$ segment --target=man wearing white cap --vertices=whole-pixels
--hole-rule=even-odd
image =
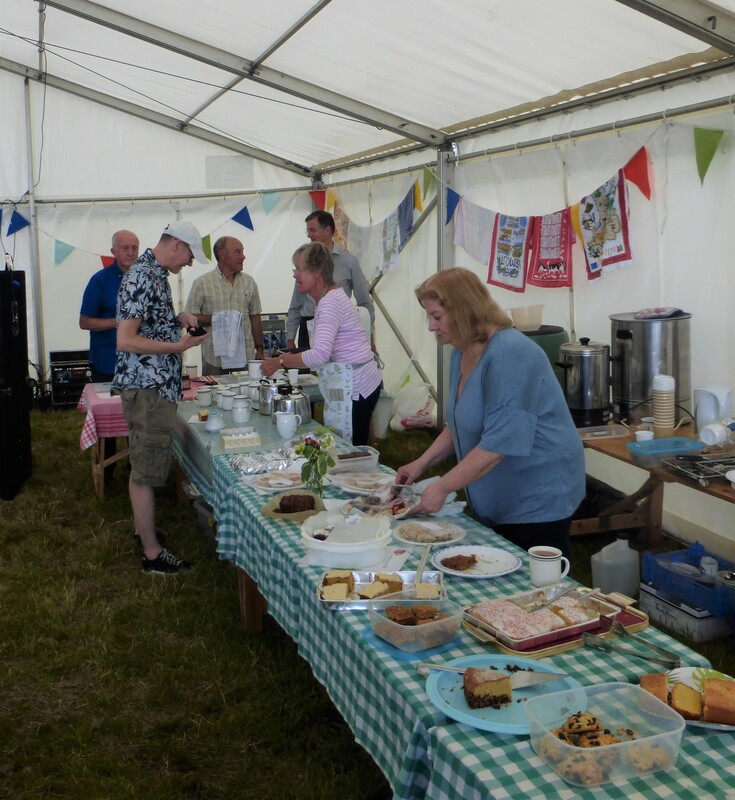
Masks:
[[[171,464],[171,439],[175,421],[177,403],[181,394],[182,352],[202,342],[203,337],[180,332],[181,327],[196,328],[196,316],[186,312],[176,315],[168,279],[168,274],[178,274],[184,266],[192,264],[194,257],[201,263],[207,263],[199,231],[190,222],[176,221],[166,227],[157,245],[143,253],[123,277],[117,300],[117,358],[112,390],[121,395],[125,417],[130,431],[129,458],[131,468],[129,491],[136,533],[143,547],[142,571],[157,574],[168,574],[188,571],[193,566],[160,545],[155,524],[155,503],[154,488],[165,485]]]

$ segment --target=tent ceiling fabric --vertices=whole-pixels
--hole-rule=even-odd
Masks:
[[[735,52],[732,0],[715,3],[693,0],[661,3],[642,0],[446,0],[282,0],[278,2],[226,0],[207,5],[191,0],[131,0],[90,3],[86,0],[3,0],[0,19],[1,67],[48,75],[51,85],[77,86],[95,96],[129,104],[131,112],[193,134],[206,131],[220,143],[306,175],[349,161],[353,154],[390,152],[402,147],[437,147],[473,122],[501,119],[564,98],[595,97],[589,87],[602,91],[623,82],[722,59]],[[655,19],[674,14],[676,21]]]

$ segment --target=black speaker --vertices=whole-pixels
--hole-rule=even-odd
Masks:
[[[31,392],[28,380],[28,359],[25,280],[24,271],[0,271],[0,499],[11,500],[30,476],[32,471],[30,418]]]

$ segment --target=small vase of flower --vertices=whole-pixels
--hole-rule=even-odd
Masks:
[[[334,449],[335,445],[333,437],[327,429],[319,429],[314,435],[307,436],[303,442],[295,446],[294,450],[297,455],[306,459],[301,469],[301,478],[309,489],[321,497],[323,492],[323,480],[326,473],[335,463],[330,451]]]

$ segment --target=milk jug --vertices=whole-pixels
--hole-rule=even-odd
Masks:
[[[592,578],[593,587],[601,589],[602,593],[618,592],[632,598],[636,598],[639,592],[640,578],[639,558],[637,552],[630,548],[626,537],[619,536],[616,541],[602,549],[591,557]]]

